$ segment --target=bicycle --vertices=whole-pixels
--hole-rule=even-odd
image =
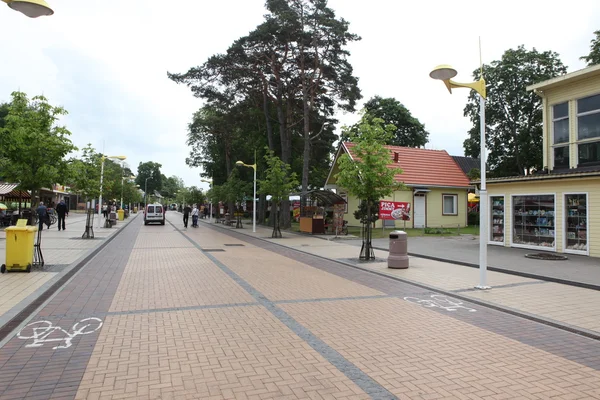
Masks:
[[[55,213],[52,213],[48,212],[48,214],[50,218],[50,226],[54,225],[57,223],[58,219]],[[39,217],[37,213],[34,213],[31,218],[32,218],[32,225],[37,226],[39,221]]]

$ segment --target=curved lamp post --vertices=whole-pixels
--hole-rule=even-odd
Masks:
[[[102,227],[101,226],[101,220],[100,216],[102,211],[101,209],[102,207],[102,197],[103,183],[103,179],[104,163],[106,159],[115,159],[120,160],[122,161],[126,159],[126,156],[102,156],[101,161],[101,168],[100,187],[100,191],[98,209],[98,228]]]
[[[256,188],[257,172],[256,155],[256,151],[255,153],[255,163],[251,165],[247,164],[241,161],[237,161],[236,164],[238,166],[242,166],[246,167],[253,168],[254,172],[253,193],[253,233],[257,232],[256,231]]]
[[[476,286],[477,289],[490,289],[491,287],[487,285],[487,252],[488,230],[488,201],[486,183],[486,153],[485,130],[485,113],[486,85],[483,75],[483,69],[481,66],[481,78],[477,81],[469,83],[461,83],[451,80],[457,75],[457,71],[449,65],[439,65],[432,70],[429,75],[434,79],[443,81],[449,92],[452,93],[452,88],[468,88],[474,90],[479,94],[480,102],[480,168],[481,180],[480,195],[480,251],[479,258],[480,280],[479,285]]]
[[[31,18],[36,18],[42,16],[48,16],[53,15],[54,11],[50,7],[46,1],[42,0],[3,0],[12,10],[18,11]]]
[[[211,198],[210,204],[210,208],[209,213],[210,211],[209,223],[212,223],[212,214],[213,216],[212,209],[212,200]],[[209,180],[205,179],[201,179],[201,182],[209,183],[209,185],[212,189],[212,185],[213,181],[212,179]]]

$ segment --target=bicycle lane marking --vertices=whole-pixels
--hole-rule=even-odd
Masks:
[[[59,290],[27,324],[0,349],[0,398],[26,398],[39,395],[75,397],[82,378],[97,341],[103,322],[100,317],[108,312],[141,227],[140,221],[132,221],[119,232],[119,238],[103,249],[93,258],[66,284]]]

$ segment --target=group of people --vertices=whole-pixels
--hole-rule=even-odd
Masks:
[[[50,210],[53,210],[47,208],[44,202],[40,202],[38,207],[36,211],[38,216],[38,228],[41,232],[45,224],[49,230],[51,225],[50,214]],[[68,207],[62,198],[59,203],[52,209],[57,213],[58,231],[66,230],[66,225],[65,220],[69,213]]]
[[[199,209],[197,205],[194,203],[193,208],[188,205],[185,205],[182,210],[183,214],[183,219],[184,227],[186,228],[188,227],[189,217],[191,213],[192,219],[192,227],[197,228],[198,226],[198,220],[201,215],[205,218],[208,216],[208,208],[203,206],[203,210]]]

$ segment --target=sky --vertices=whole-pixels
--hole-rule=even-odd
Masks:
[[[19,89],[31,96],[42,94],[53,104],[65,107],[69,113],[61,122],[71,131],[74,144],[82,149],[88,142],[106,155],[125,155],[127,164],[135,171],[139,162],[154,161],[162,164],[162,174],[180,176],[187,185],[207,188],[207,184],[200,182],[200,168],[189,168],[184,161],[190,150],[186,144],[187,127],[193,113],[202,106],[202,101],[193,97],[189,89],[168,79],[167,72],[183,72],[206,61],[212,55],[225,52],[233,41],[245,35],[263,21],[264,0],[231,0],[225,1],[191,0],[166,1],[150,0],[47,0],[55,12],[53,16],[31,19],[0,4],[0,102],[10,101],[10,93]],[[491,2],[460,0],[453,3],[441,0],[415,2],[392,0],[329,0],[329,7],[350,23],[350,30],[363,39],[348,46],[351,62],[365,101],[374,96],[393,97],[402,102],[430,131],[429,149],[444,149],[452,155],[463,155],[463,143],[471,124],[462,114],[468,95],[468,90],[455,90],[451,96],[441,82],[432,80],[428,74],[437,64],[450,64],[459,71],[456,81],[472,81],[471,72],[479,66],[479,36],[482,44],[483,63],[500,59],[504,51],[522,45],[542,51],[556,51],[570,72],[586,67],[579,57],[588,54],[593,32],[600,29],[600,2],[596,0],[577,0],[572,6],[540,0]],[[341,125],[351,125],[359,119],[358,113],[341,113],[337,115]]]

